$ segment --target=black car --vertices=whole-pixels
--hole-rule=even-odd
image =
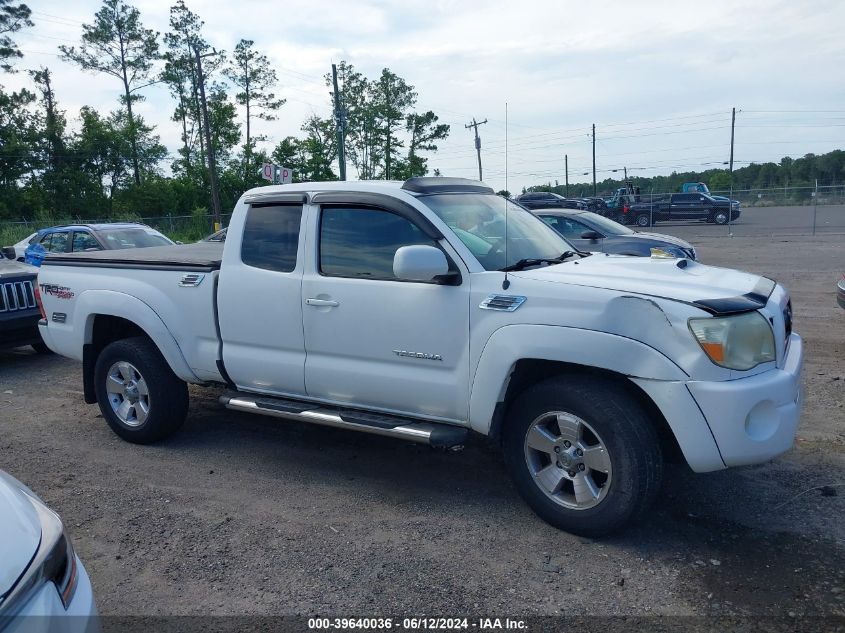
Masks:
[[[546,209],[533,212],[578,248],[587,251],[597,251],[615,254],[639,256],[651,256],[651,248],[657,248],[679,258],[697,259],[697,254],[693,246],[683,240],[669,235],[637,232],[621,224],[592,212],[557,209]]]
[[[550,192],[527,192],[516,197],[515,201],[526,208],[530,209],[549,208],[566,208],[564,204],[567,199],[557,194]]]
[[[41,316],[36,297],[37,279],[37,268],[16,261],[2,259],[0,263],[0,350],[30,345],[41,353],[50,353],[40,336],[37,325]]]

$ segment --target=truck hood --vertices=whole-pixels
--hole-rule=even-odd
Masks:
[[[0,600],[9,592],[29,565],[35,555],[41,539],[41,529],[37,512],[25,492],[26,488],[19,481],[0,470]]]
[[[516,277],[606,289],[674,300],[692,304],[707,302],[698,307],[714,313],[728,313],[754,309],[753,302],[762,301],[761,308],[774,286],[773,282],[754,274],[710,266],[684,259],[670,259],[594,254],[592,256],[555,265],[511,273]]]

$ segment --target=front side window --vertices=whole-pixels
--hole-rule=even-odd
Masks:
[[[329,276],[390,280],[396,280],[393,270],[394,255],[400,247],[411,245],[426,245],[437,246],[436,242],[427,236],[409,220],[388,211],[368,208],[329,208],[322,209],[320,228],[320,273]]]
[[[586,231],[591,229],[567,216],[544,216],[543,220],[568,239],[580,239],[582,234]]]
[[[244,264],[258,268],[279,272],[292,272],[296,266],[302,215],[302,205],[269,205],[265,206],[251,206],[247,213],[241,246],[241,258]]]
[[[95,250],[102,250],[96,239],[91,234],[87,232],[76,231],[73,236],[72,247],[72,252],[81,252]]]
[[[496,194],[456,193],[445,193],[422,196],[418,198],[446,223],[486,270],[499,270],[523,259],[554,259],[574,249],[564,238],[542,220],[523,208]]]

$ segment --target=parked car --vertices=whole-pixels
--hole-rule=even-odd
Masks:
[[[841,308],[845,308],[845,276],[837,283],[837,301]]]
[[[36,238],[38,232],[35,232],[11,246],[2,247],[2,255],[6,258],[16,260],[21,262],[25,262],[25,252],[30,243]]]
[[[39,267],[47,254],[59,254],[75,252],[87,252],[136,248],[143,248],[174,244],[174,242],[156,230],[146,225],[138,223],[105,223],[59,226],[40,230],[26,249],[25,262]]]
[[[615,221],[592,212],[568,210],[547,209],[533,212],[580,250],[610,253],[622,255],[651,256],[651,249],[656,248],[676,257],[697,260],[697,255],[693,246],[681,239],[670,235],[637,232]]]
[[[606,203],[602,198],[586,197],[567,198],[555,193],[547,192],[529,192],[516,197],[515,201],[524,207],[530,210],[546,208],[561,208],[578,209],[596,212],[599,212],[606,208]]]
[[[37,268],[12,260],[0,259],[0,350],[30,345],[40,353],[51,353],[41,339],[37,325],[41,317],[37,302]]]
[[[721,225],[728,223],[730,208],[730,220],[734,221],[740,217],[740,203],[736,201],[718,200],[706,194],[700,193],[679,193],[655,198],[651,200],[624,206],[622,216],[626,223],[633,224],[643,227],[649,226],[658,221],[677,221],[700,220]]]
[[[563,204],[567,199],[555,193],[549,192],[527,192],[516,197],[514,200],[521,205],[528,209],[547,208],[563,208]]]
[[[0,471],[0,630],[9,633],[20,631],[49,630],[93,633],[99,629],[96,606],[91,584],[85,568],[75,552],[70,538],[59,516],[51,510],[27,487],[7,473]]]
[[[225,242],[227,231],[227,227],[219,230],[204,238],[203,242],[210,242],[221,243]]]
[[[799,420],[803,343],[791,327],[788,291],[778,283],[759,276],[682,259],[582,254],[543,221],[476,180],[415,177],[404,182],[315,182],[254,188],[236,203],[226,242],[133,250],[73,253],[46,258],[38,278],[43,287],[62,289],[61,294],[43,294],[42,336],[53,351],[80,361],[85,402],[98,403],[104,419],[121,438],[134,443],[151,443],[177,432],[188,414],[188,382],[227,386],[220,402],[231,410],[314,423],[413,441],[447,449],[464,446],[471,430],[498,442],[517,489],[539,516],[557,527],[583,534],[604,534],[643,514],[658,493],[666,450],[673,446],[697,473],[765,461],[791,448]]]

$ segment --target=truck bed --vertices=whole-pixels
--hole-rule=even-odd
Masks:
[[[115,250],[108,250],[63,254],[47,254],[41,266],[83,266],[113,268],[176,270],[207,272],[219,270],[223,253],[223,243],[198,242],[190,244]]]

